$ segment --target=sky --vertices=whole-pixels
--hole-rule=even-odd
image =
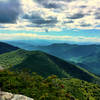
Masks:
[[[0,0],[0,40],[39,40],[56,41],[66,42],[75,43],[100,43],[100,0]]]

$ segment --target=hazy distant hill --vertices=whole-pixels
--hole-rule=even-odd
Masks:
[[[99,79],[99,78],[85,70],[68,62],[67,62],[56,57],[50,55],[46,53],[38,51],[27,51],[19,49],[19,50],[7,53],[0,55],[0,65],[3,67],[7,68],[7,67],[12,69],[14,70],[18,69],[16,70],[26,69],[30,70],[32,72],[36,72],[41,75],[44,76],[46,76],[54,74],[59,76],[60,77],[73,77],[88,81],[91,82],[100,80]]]
[[[0,54],[12,51],[19,49],[18,48],[13,46],[6,43],[0,42]]]
[[[85,67],[86,66],[82,66],[87,69],[88,69],[92,72],[97,73],[95,74],[100,75],[100,52],[96,52],[98,53],[94,53],[87,56],[81,57],[79,58],[79,62],[82,63],[86,64],[84,65],[89,65]]]
[[[51,54],[55,54],[54,55],[62,58],[66,60],[70,60],[75,61],[74,58],[81,57],[82,56],[86,56],[96,52],[99,52],[100,50],[100,45],[78,45],[74,44],[76,45],[68,44],[51,44],[53,45],[43,46],[38,46],[38,49],[45,51]]]

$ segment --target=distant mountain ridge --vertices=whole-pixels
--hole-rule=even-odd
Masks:
[[[1,54],[12,51],[19,49],[19,48],[6,43],[2,42],[0,42],[0,54]]]
[[[99,68],[100,64],[100,45],[94,45],[96,44],[92,45],[78,45],[62,44],[54,44],[52,45],[47,46],[43,47],[43,46],[41,47],[40,45],[39,49],[42,51],[44,51],[55,56],[62,58],[62,59],[74,62],[80,66],[88,70],[89,71],[98,75],[100,75],[100,66]]]

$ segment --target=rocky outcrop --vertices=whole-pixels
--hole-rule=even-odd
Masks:
[[[0,68],[0,70],[3,70],[4,69],[1,65]]]
[[[22,95],[16,94],[14,94],[6,92],[0,92],[0,100],[35,100],[33,99]]]

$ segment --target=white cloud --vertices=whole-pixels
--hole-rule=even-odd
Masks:
[[[48,29],[50,31],[61,31],[62,28],[69,28],[86,29],[100,29],[100,27],[95,27],[99,25],[100,25],[100,0],[27,0],[20,0],[20,1],[23,11],[19,16],[19,17],[16,23],[10,24],[0,24],[6,27],[4,28],[11,29],[22,29],[29,30],[44,31]],[[30,16],[30,19],[24,19],[24,16],[26,15]],[[56,19],[55,23],[51,22],[53,23],[49,22],[52,21],[51,17]],[[42,19],[39,19],[39,15],[40,17]],[[33,16],[34,15],[33,19],[31,16]],[[36,20],[37,21],[32,21],[35,20]],[[39,24],[40,22],[40,26]],[[35,19],[34,18],[35,16]]]

